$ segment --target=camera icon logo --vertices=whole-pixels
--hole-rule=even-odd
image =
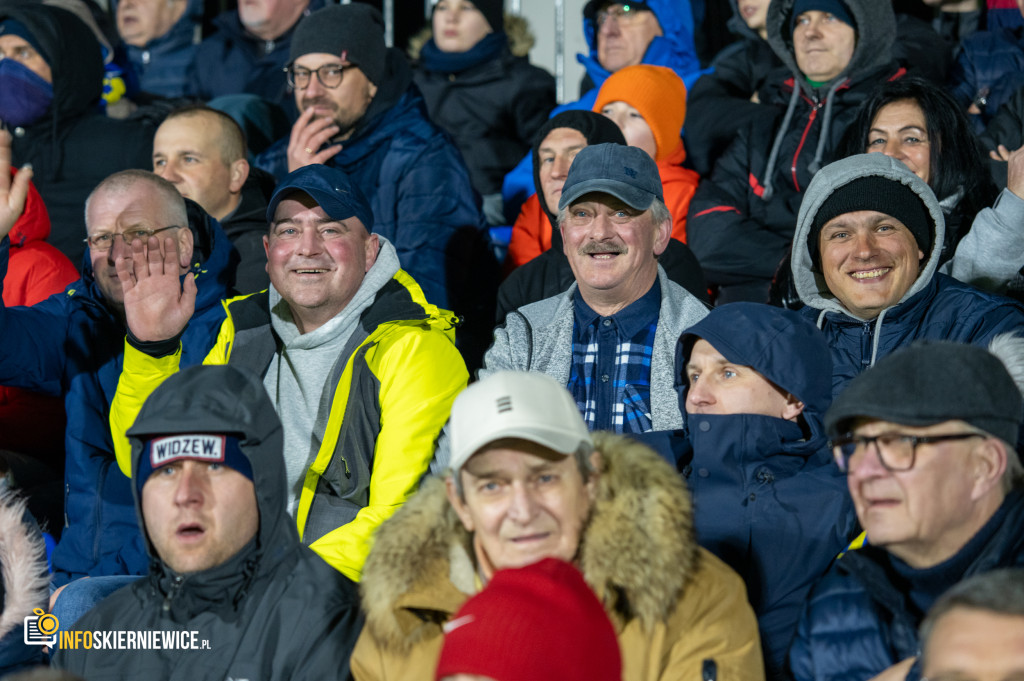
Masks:
[[[24,644],[29,645],[41,645],[55,648],[58,640],[59,619],[52,614],[48,614],[41,608],[33,608],[33,614],[24,618]]]

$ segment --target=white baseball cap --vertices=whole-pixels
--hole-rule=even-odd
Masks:
[[[490,443],[504,438],[515,438],[534,442],[563,455],[568,456],[583,448],[593,449],[593,442],[574,400],[566,388],[549,376],[533,372],[500,371],[469,386],[454,401],[449,425],[451,440],[451,470],[457,473],[471,456]]]

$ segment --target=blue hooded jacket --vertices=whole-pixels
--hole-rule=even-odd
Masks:
[[[120,316],[110,309],[97,283],[87,254],[81,279],[69,285],[66,290],[30,307],[0,308],[0,383],[65,398],[66,415],[65,526],[52,559],[56,587],[83,576],[146,574],[149,560],[139,532],[130,483],[116,465],[109,425],[109,410],[121,371],[126,330]],[[188,202],[189,220],[195,239],[195,252],[210,254],[191,268],[198,287],[195,315],[183,338],[183,365],[201,363],[207,348],[189,341],[216,333],[217,314],[204,324],[204,312],[221,312],[220,300],[230,292],[238,255],[216,221],[208,217],[196,204]],[[10,239],[0,240],[0,282],[6,276]]]
[[[472,263],[469,254],[457,249],[476,243],[482,236],[484,221],[465,165],[458,150],[447,135],[429,120],[422,95],[411,81],[411,71],[402,54],[391,48],[388,54],[388,72],[368,110],[350,138],[344,141],[342,150],[327,165],[343,170],[370,200],[374,219],[373,231],[387,238],[396,248],[402,268],[410,274],[422,288],[428,301],[440,307],[465,313],[452,305],[453,293],[465,291],[468,282],[461,281]],[[285,136],[257,157],[257,165],[275,176],[280,182],[287,173],[287,149],[289,138]]]
[[[768,679],[783,678],[786,655],[808,591],[856,533],[856,518],[844,476],[834,464],[822,420],[831,400],[831,356],[823,335],[798,313],[757,303],[734,303],[713,309],[705,318],[685,331],[680,340],[681,366],[685,366],[696,341],[703,338],[731,364],[751,368],[805,404],[798,422],[756,414],[686,414],[686,432],[677,432],[674,445],[694,500],[695,521],[699,543],[721,558],[742,576],[758,619]],[[685,405],[689,386],[685,376],[679,400]]]
[[[647,49],[641,63],[672,68],[683,81],[689,93],[699,77],[712,69],[701,69],[694,42],[694,24],[689,2],[678,0],[644,0],[656,17],[663,31],[663,36],[654,37]],[[601,87],[611,73],[597,61],[597,30],[593,20],[583,17],[583,31],[590,51],[588,55],[577,54],[577,60],[585,69],[594,87],[575,101],[558,106],[551,113],[549,118],[567,110],[591,110]],[[528,154],[506,177],[503,184],[503,196],[506,206],[519,206],[538,189],[534,186],[531,155]]]

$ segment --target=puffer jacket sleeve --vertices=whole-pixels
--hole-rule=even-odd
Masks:
[[[982,142],[986,150],[995,150],[1000,143],[1012,151],[1024,145],[1024,87],[1022,87],[1001,107],[989,123],[981,137]]]
[[[957,246],[954,256],[941,270],[959,280],[987,291],[1002,292],[1018,273],[1024,260],[1024,236],[1020,231],[1020,225],[1024,223],[1024,200],[1005,188],[992,207],[984,209],[978,213],[970,229]]]
[[[126,476],[131,476],[131,448],[126,433],[133,423],[146,399],[164,380],[179,370],[182,358],[181,343],[174,354],[159,358],[155,358],[133,347],[126,339],[122,372],[111,406],[110,420],[111,432],[118,466]],[[226,364],[233,334],[233,326],[230,322],[222,323],[216,342],[204,360],[204,364]]]
[[[439,138],[427,147],[418,151],[416,159],[411,159],[399,149],[392,149],[380,173],[378,194],[373,203],[392,207],[390,220],[382,220],[376,213],[374,231],[383,234],[395,245],[402,266],[420,285],[428,301],[439,307],[465,313],[458,304],[461,298],[470,293],[473,283],[469,280],[476,248],[483,236],[483,219],[464,164],[454,144],[442,143]]]
[[[354,581],[358,581],[376,529],[415,493],[434,453],[435,442],[449,414],[455,397],[467,384],[469,376],[458,350],[445,334],[433,329],[409,328],[394,341],[377,343],[367,351],[365,359],[379,381],[380,429],[376,439],[367,505],[358,512],[354,520],[322,536],[310,545],[325,561]],[[316,484],[317,476],[307,476],[306,485]]]
[[[111,405],[110,424],[116,459],[119,467],[126,476],[131,477],[131,448],[126,432],[134,422],[146,399],[164,380],[178,371],[181,357],[181,348],[174,354],[159,358],[152,357],[125,341],[124,364],[115,395]]]
[[[29,308],[19,307],[8,308],[0,302],[0,347],[4,348],[0,356],[0,384],[29,389],[42,393],[56,396],[62,394],[61,381],[66,355],[63,347],[68,335],[68,325],[67,294],[57,294]],[[10,249],[10,238],[4,237],[0,242],[0,288],[7,273]]]

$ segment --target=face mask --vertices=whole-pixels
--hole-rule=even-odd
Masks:
[[[0,59],[0,91],[3,95],[0,99],[0,120],[10,126],[25,126],[34,123],[47,111],[53,99],[53,86],[30,69],[14,59]]]

